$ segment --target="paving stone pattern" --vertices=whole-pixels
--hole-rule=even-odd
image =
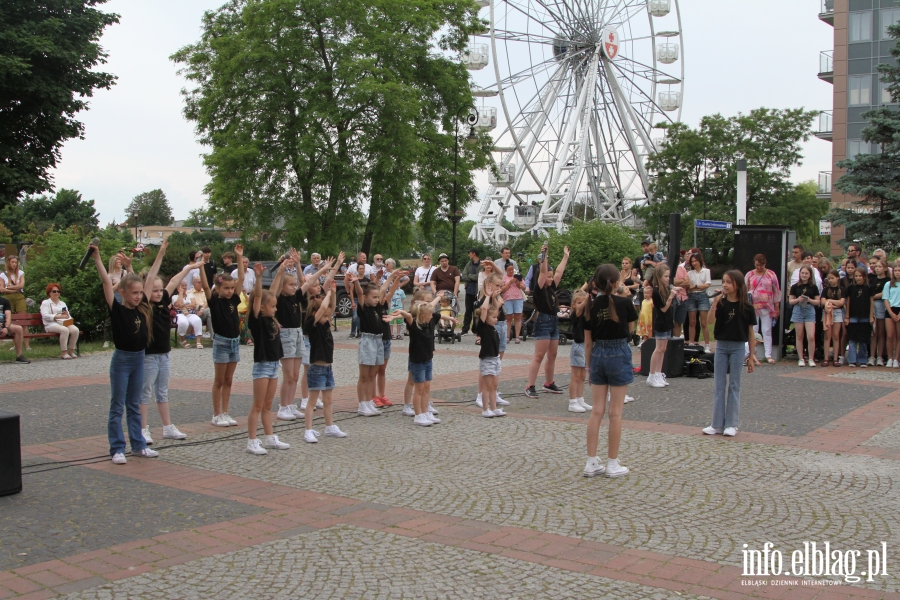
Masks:
[[[636,584],[587,575],[490,554],[415,540],[387,533],[346,526],[341,526],[300,535],[146,574],[69,595],[69,599],[97,600],[194,598],[243,599],[254,597],[277,598],[490,598],[543,598],[558,599],[594,597],[630,599],[699,598]]]
[[[263,511],[258,507],[161,486],[80,467],[72,467],[24,476],[22,493],[0,498],[0,570],[11,569],[171,532],[251,515]],[[38,463],[31,459],[25,465]]]
[[[864,369],[852,368],[828,375],[829,377],[836,378],[846,378],[864,381],[876,381],[900,384],[900,370],[877,367]]]
[[[348,420],[340,425],[350,436],[341,440],[326,438],[316,444],[304,444],[298,429],[279,435],[294,447],[261,458],[246,454],[242,442],[220,442],[207,447],[174,447],[163,454],[162,460],[351,498],[542,531],[723,564],[740,566],[742,543],[760,546],[768,540],[783,549],[800,549],[807,540],[829,540],[834,548],[876,549],[884,539],[892,548],[900,544],[895,462],[863,456],[838,455],[717,438],[625,431],[619,459],[633,470],[626,479],[581,478],[584,461],[584,427],[578,424],[520,418],[484,419],[472,413],[448,408],[442,411],[443,424],[420,429],[396,412],[387,417]],[[895,574],[881,584],[887,589],[900,589]]]
[[[873,446],[900,450],[900,420],[892,425],[886,428],[873,436],[862,445]]]

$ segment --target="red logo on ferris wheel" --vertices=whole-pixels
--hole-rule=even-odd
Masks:
[[[612,60],[617,56],[619,49],[619,37],[617,32],[613,30],[604,30],[603,35],[603,44],[604,52],[608,59]]]

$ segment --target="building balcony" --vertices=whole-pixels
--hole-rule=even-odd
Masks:
[[[829,172],[819,172],[818,177],[818,184],[817,197],[821,199],[831,199],[833,190],[832,179],[832,172],[828,171]]]
[[[820,79],[829,83],[833,83],[834,69],[833,62],[833,50],[825,51],[820,53],[820,64],[818,76]]]
[[[824,111],[819,113],[818,124],[818,128],[815,134],[818,138],[828,141],[832,141],[833,135],[833,115],[832,111]]]
[[[834,0],[820,0],[820,6],[819,19],[824,22],[834,27]]]

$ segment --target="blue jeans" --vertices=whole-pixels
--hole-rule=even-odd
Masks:
[[[857,341],[849,340],[849,348],[847,356],[848,363],[852,364],[857,363],[865,363],[867,360],[867,343],[863,341],[855,342]],[[869,319],[851,318],[849,320],[850,324],[859,323],[867,323]]]
[[[433,365],[432,361],[425,363],[418,363],[409,361],[408,364],[408,371],[412,374],[414,383],[422,383],[432,381],[433,373]]]
[[[333,370],[331,365],[323,365],[311,364],[307,373],[307,380],[309,391],[325,391],[334,389],[335,385],[335,381],[333,375]]]
[[[161,354],[145,354],[144,359],[144,371],[142,391],[141,404],[149,404],[155,393],[156,403],[164,403],[169,401],[168,396],[168,391],[170,375],[170,356],[168,352]]]
[[[227,338],[220,336],[213,336],[213,362],[219,364],[236,363],[240,361],[240,357],[239,344],[240,338]]]
[[[110,455],[125,452],[126,444],[122,427],[122,416],[125,411],[128,432],[132,452],[137,453],[147,447],[142,434],[140,406],[144,372],[144,351],[130,352],[115,349],[110,364],[111,400],[108,421],[108,435],[110,446]]]
[[[738,428],[739,419],[740,391],[740,380],[745,354],[745,342],[729,341],[716,341],[714,361],[715,396],[711,427],[720,430],[730,427]],[[726,380],[730,372],[730,379]]]

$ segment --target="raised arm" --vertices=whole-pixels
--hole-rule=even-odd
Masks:
[[[163,258],[167,249],[168,244],[168,240],[164,239],[162,243],[155,259],[151,267],[144,280],[144,294],[148,299],[151,296],[159,270]]]
[[[276,296],[280,295],[284,280],[286,269],[294,261],[290,260],[284,260],[280,266],[270,286],[270,291]]]
[[[329,271],[325,281],[323,285],[323,290],[330,290],[332,284],[337,271],[342,264],[345,257],[345,254],[342,250],[339,254],[337,259],[334,264]]]
[[[254,271],[256,275],[256,279],[252,293],[251,291],[252,296],[251,313],[254,317],[258,317],[261,305],[262,289],[262,274],[265,268],[261,263],[257,262],[254,267]]]
[[[548,270],[549,254],[546,242],[542,247],[541,252],[545,259],[539,263],[538,288],[542,288],[548,284],[548,276],[547,278]]]
[[[335,295],[330,288],[326,293],[322,303],[317,311],[315,315],[315,323],[327,322],[329,313],[332,309],[332,302]]]
[[[569,259],[570,253],[568,246],[564,246],[564,253],[563,258],[558,266],[555,272],[554,279],[555,284],[559,286],[562,279]]]
[[[120,258],[120,260],[127,273],[134,273],[132,266],[133,258],[132,254],[127,255],[123,252],[119,252],[118,255]]]
[[[115,300],[113,286],[110,278],[103,264],[100,254],[99,248],[92,244],[88,247],[92,252],[96,267],[102,283],[104,294],[108,307],[111,308],[112,304]]]
[[[334,257],[327,257],[329,258],[321,263],[323,266],[315,273],[305,278],[300,287],[302,293],[307,293],[310,287],[328,272],[332,267],[335,261]]]
[[[238,277],[236,283],[236,288],[235,293],[240,294],[243,290],[243,284],[245,276],[245,272],[246,268],[243,262],[243,253],[244,249],[241,244],[236,244],[234,250],[238,266]],[[207,293],[207,298],[209,299],[209,293]],[[204,283],[204,287],[206,290],[206,286]]]
[[[199,270],[203,291],[208,301],[211,297],[212,292],[208,281],[205,268],[203,268],[202,258],[201,257]],[[240,286],[237,289],[238,293],[240,290]],[[241,269],[243,265],[241,260]]]
[[[179,285],[190,271],[196,268],[198,268],[202,270],[203,266],[202,260],[195,263],[186,265],[182,270],[171,278],[165,289],[171,297],[177,290]]]
[[[404,273],[398,269],[393,272],[397,274],[392,284],[390,281],[390,276],[383,287],[384,299],[385,297],[388,303],[398,289],[403,285]],[[388,287],[387,292],[384,292],[384,287]]]

